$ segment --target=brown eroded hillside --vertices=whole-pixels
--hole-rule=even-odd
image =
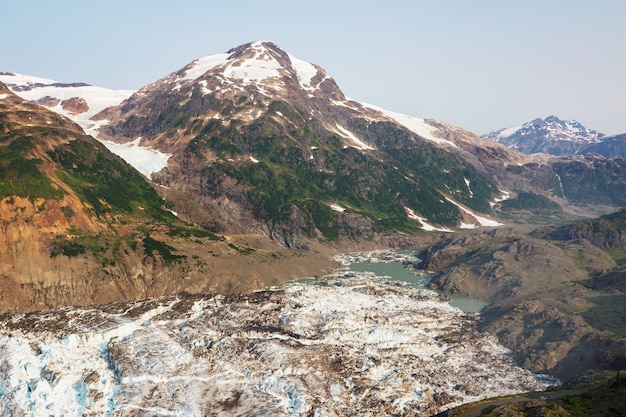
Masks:
[[[0,311],[29,311],[60,306],[97,304],[118,300],[131,300],[186,291],[247,291],[281,283],[285,280],[330,271],[335,264],[325,259],[279,248],[264,240],[218,236],[181,221],[164,207],[162,200],[145,178],[70,121],[39,106],[26,102],[0,84]]]

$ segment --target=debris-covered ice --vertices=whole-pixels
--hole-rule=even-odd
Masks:
[[[531,373],[515,366],[495,337],[478,333],[476,326],[477,315],[464,313],[442,301],[437,293],[397,285],[371,275],[354,274],[325,286],[294,283],[280,289],[228,297],[217,295],[182,296],[89,308],[67,309],[4,317],[0,326],[0,409],[3,415],[57,415],[76,416],[129,415],[172,416],[237,415],[298,416],[429,415],[466,401],[543,388]]]

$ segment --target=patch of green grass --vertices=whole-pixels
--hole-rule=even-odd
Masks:
[[[626,338],[626,295],[602,295],[600,296],[591,298],[588,300],[595,304],[592,308],[586,311],[581,314],[590,325],[598,329],[609,332],[619,337]]]
[[[226,239],[222,236],[216,235],[212,233],[192,226],[188,227],[184,226],[174,226],[172,225],[168,234],[173,237],[179,236],[184,238],[193,237],[215,241],[223,241]]]
[[[232,243],[228,243],[228,246],[233,249],[237,251],[242,254],[250,254],[255,252],[256,251],[252,248],[246,247],[240,247]]]
[[[142,241],[142,242],[146,256],[151,257],[156,260],[156,256],[160,256],[166,264],[170,264],[174,262],[180,262],[187,257],[183,255],[175,255],[173,252],[177,251],[175,248],[163,242],[154,239],[149,236],[145,236]]]
[[[158,221],[171,222],[176,218],[163,208],[162,201],[156,192],[148,183],[143,176],[115,155],[110,154],[101,144],[87,141],[74,140],[60,147],[49,153],[52,159],[63,167],[65,171],[58,175],[80,195],[84,197],[94,208],[97,214],[101,215],[111,212],[120,212],[142,216],[148,216]]]
[[[19,137],[12,142],[7,146],[0,146],[0,197],[10,196],[15,195],[33,200],[37,198],[52,199],[60,199],[64,194],[62,191],[52,186],[50,179],[41,171],[40,166],[43,162],[38,159],[32,159],[26,154],[34,145],[33,139],[26,137]]]
[[[622,266],[626,265],[626,248],[607,248],[603,250],[615,261],[617,266]]]
[[[69,257],[74,257],[86,253],[86,247],[80,243],[73,241],[64,241],[54,244],[51,252],[51,257],[54,258],[60,255],[63,255]]]

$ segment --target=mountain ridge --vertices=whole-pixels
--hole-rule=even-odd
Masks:
[[[0,83],[0,247],[0,274],[3,278],[0,312],[20,312],[71,305],[85,305],[124,300],[133,300],[185,291],[192,293],[218,289],[223,292],[246,291],[292,279],[331,270],[336,263],[311,254],[305,258],[298,252],[289,252],[252,237],[217,236],[184,222],[167,210],[162,199],[142,175],[67,118],[20,98]],[[259,263],[251,273],[248,264]],[[283,265],[293,263],[295,258],[299,260],[288,269]],[[244,256],[248,263],[240,261]]]
[[[500,143],[528,154],[543,153],[560,156],[574,155],[592,153],[597,153],[608,158],[626,158],[626,139],[623,135],[606,135],[592,129],[588,129],[576,120],[562,120],[552,114],[544,119],[538,118],[520,125],[497,130],[483,135],[483,137]]]
[[[403,115],[347,98],[324,69],[296,58],[271,41],[242,44],[224,53],[201,57],[130,95],[116,106],[108,107],[90,119],[90,130],[99,140],[150,178],[173,210],[207,230],[219,233],[227,231],[260,233],[286,245],[307,245],[306,240],[369,239],[391,232],[441,231],[500,225],[498,218],[526,221],[529,209],[538,208],[546,218],[573,216],[592,200],[562,173],[584,175],[583,184],[595,190],[592,194],[603,206],[582,210],[590,215],[604,214],[622,203],[619,180],[615,192],[594,182],[588,174],[602,171],[604,162],[589,156],[585,161],[566,156],[556,159],[543,154],[528,155],[444,122]],[[620,178],[621,166],[613,163],[611,178]],[[577,123],[571,122],[570,131],[583,129]],[[546,119],[551,123],[562,122],[554,116]]]
[[[370,223],[390,214],[380,201],[364,216],[364,195],[354,195],[345,201],[346,193],[336,193],[337,176],[350,175],[349,170],[360,170],[364,161],[375,160],[382,177],[387,177],[390,169],[415,164],[398,147],[408,145],[440,154],[437,158],[444,161],[452,151],[457,162],[443,169],[457,172],[456,179],[449,173],[449,185],[436,176],[436,187],[420,180],[419,189],[411,178],[415,173],[407,172],[404,180],[394,174],[394,183],[408,181],[415,190],[409,194],[430,194],[429,207],[411,197],[412,203],[393,202],[395,197],[384,199],[395,204],[392,222],[404,223],[409,229],[422,226],[417,220],[409,221],[407,211],[417,212],[427,223],[480,225],[477,217],[460,209],[447,199],[464,205],[474,212],[490,213],[489,199],[501,194],[486,174],[490,160],[480,160],[485,153],[467,159],[468,152],[459,145],[475,148],[478,141],[486,148],[494,148],[493,144],[461,129],[445,138],[438,131],[451,129],[442,124],[434,126],[424,120],[387,111],[346,98],[334,81],[321,67],[298,60],[270,42],[255,42],[234,48],[227,53],[201,58],[140,90],[119,106],[106,111],[100,116],[114,121],[101,129],[99,138],[119,142],[129,142],[141,138],[141,144],[172,154],[171,165],[153,176],[153,180],[172,189],[195,183],[181,167],[205,171],[209,168],[229,169],[231,177],[243,169],[244,162],[264,168],[266,174],[301,178],[301,188],[317,183],[311,193],[323,195],[322,200],[326,200],[325,217],[336,223],[337,218],[330,207],[336,205],[348,210],[343,217],[356,216]],[[323,234],[329,225],[313,218],[302,200],[277,202],[279,207],[260,207],[253,201],[253,222],[271,223],[288,213],[262,214],[277,209],[290,211],[303,221],[313,223],[304,234],[310,237]],[[499,146],[497,151],[511,163],[519,162],[524,156]],[[477,189],[471,191],[463,179],[462,169],[482,179],[471,181]],[[343,156],[354,153],[350,158],[355,165],[343,164],[343,173],[337,174],[337,165]],[[303,230],[291,223],[279,226],[278,235],[289,229]],[[231,202],[240,198],[244,189],[228,197]],[[281,174],[273,170],[274,163],[285,167]],[[270,191],[253,199],[273,198]],[[385,135],[403,137],[399,139],[382,141]],[[249,173],[232,179],[241,184]],[[480,184],[489,184],[490,190],[480,190]],[[380,180],[368,180],[370,189]],[[440,199],[444,208],[433,207]]]

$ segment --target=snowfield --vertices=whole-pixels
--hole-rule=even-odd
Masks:
[[[429,415],[455,405],[482,398],[544,388],[532,374],[512,364],[507,351],[491,336],[476,331],[476,316],[451,307],[431,291],[407,288],[373,275],[349,273],[347,277],[330,277],[324,286],[296,283],[280,289],[236,296],[206,295],[174,297],[90,308],[70,308],[24,315],[6,316],[0,326],[0,409],[3,415],[123,416],[128,415],[177,416],[236,415],[299,416]]]

